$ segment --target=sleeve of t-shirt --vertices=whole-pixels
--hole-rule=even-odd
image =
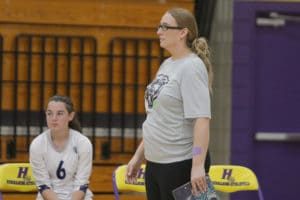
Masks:
[[[40,137],[32,141],[30,148],[30,163],[32,168],[33,174],[35,178],[35,182],[37,186],[44,185],[48,185],[46,186],[51,187],[51,183],[50,178],[47,167],[44,161],[43,156],[44,148],[46,145],[45,138]]]
[[[184,118],[191,118],[206,117],[211,118],[210,97],[208,85],[208,75],[204,64],[200,61],[198,62],[194,61],[189,63],[187,66],[185,66],[183,71],[180,84],[180,88],[182,96],[184,112]]]
[[[83,185],[89,184],[89,180],[91,175],[92,170],[93,154],[92,145],[89,139],[85,137],[81,137],[80,139],[77,148],[78,146],[79,159],[77,171],[75,176],[74,185],[74,190],[78,190],[79,187]]]

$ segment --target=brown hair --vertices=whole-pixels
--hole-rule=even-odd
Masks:
[[[209,47],[207,41],[204,37],[198,37],[198,30],[196,20],[192,13],[189,11],[185,9],[179,8],[175,8],[167,11],[175,20],[177,23],[178,27],[183,27],[188,29],[188,33],[187,37],[186,42],[187,47],[189,48],[196,54],[201,58],[205,65],[208,73],[209,85],[209,89],[212,94],[212,88],[213,74]]]
[[[49,100],[49,102],[53,101],[57,102],[61,102],[65,104],[66,110],[67,108],[68,113],[70,113],[74,112],[74,108],[72,100],[69,97],[60,95],[53,95]],[[76,115],[76,113],[74,117],[69,123],[69,128],[76,130],[80,132],[82,132],[82,129],[79,121]]]

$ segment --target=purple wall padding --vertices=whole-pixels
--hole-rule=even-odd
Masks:
[[[299,199],[300,195],[299,183],[300,177],[299,171],[300,167],[300,142],[276,142],[256,141],[254,138],[256,132],[293,132],[300,133],[300,87],[300,44],[300,26],[300,22],[297,24],[289,24],[278,32],[279,37],[272,35],[273,30],[260,28],[256,27],[256,14],[259,12],[267,12],[271,11],[300,14],[300,3],[252,2],[234,1],[234,10],[233,55],[232,88],[232,122],[231,126],[232,130],[231,145],[231,164],[237,164],[249,167],[257,174],[264,196],[266,200]],[[231,200],[251,200],[258,199],[256,192],[239,192],[231,195]],[[290,62],[283,70],[279,70],[281,66],[272,71],[272,63],[278,66],[278,62],[281,57],[286,59],[287,63]],[[298,55],[297,63],[290,59],[295,53],[296,51]],[[297,75],[299,78],[299,84],[295,83]],[[282,33],[284,41],[279,41]],[[299,34],[294,32],[299,29]],[[274,84],[276,88],[269,88],[273,86]],[[282,48],[282,52],[277,50]],[[291,40],[287,39],[292,36]],[[291,84],[286,82],[291,81]]]

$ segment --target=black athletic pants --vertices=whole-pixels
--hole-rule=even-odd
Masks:
[[[192,159],[188,160],[177,162],[165,164],[155,163],[147,161],[146,168],[146,173],[145,177],[147,196],[147,200],[174,200],[172,194],[172,190],[185,183],[190,181],[192,163]],[[205,165],[205,169],[208,174],[210,164],[210,157],[208,152],[206,158]]]

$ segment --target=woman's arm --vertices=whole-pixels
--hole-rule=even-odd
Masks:
[[[127,167],[126,176],[126,181],[128,181],[130,183],[135,183],[137,179],[137,174],[140,169],[141,166],[144,161],[145,158],[144,153],[144,146],[143,141],[142,141],[136,151],[133,157],[132,158],[129,162]]]
[[[194,129],[193,150],[192,167],[191,176],[191,180],[193,187],[194,192],[197,194],[196,191],[205,191],[207,186],[206,187],[205,160],[209,143],[209,135],[210,119],[208,118],[197,118],[195,122]]]

